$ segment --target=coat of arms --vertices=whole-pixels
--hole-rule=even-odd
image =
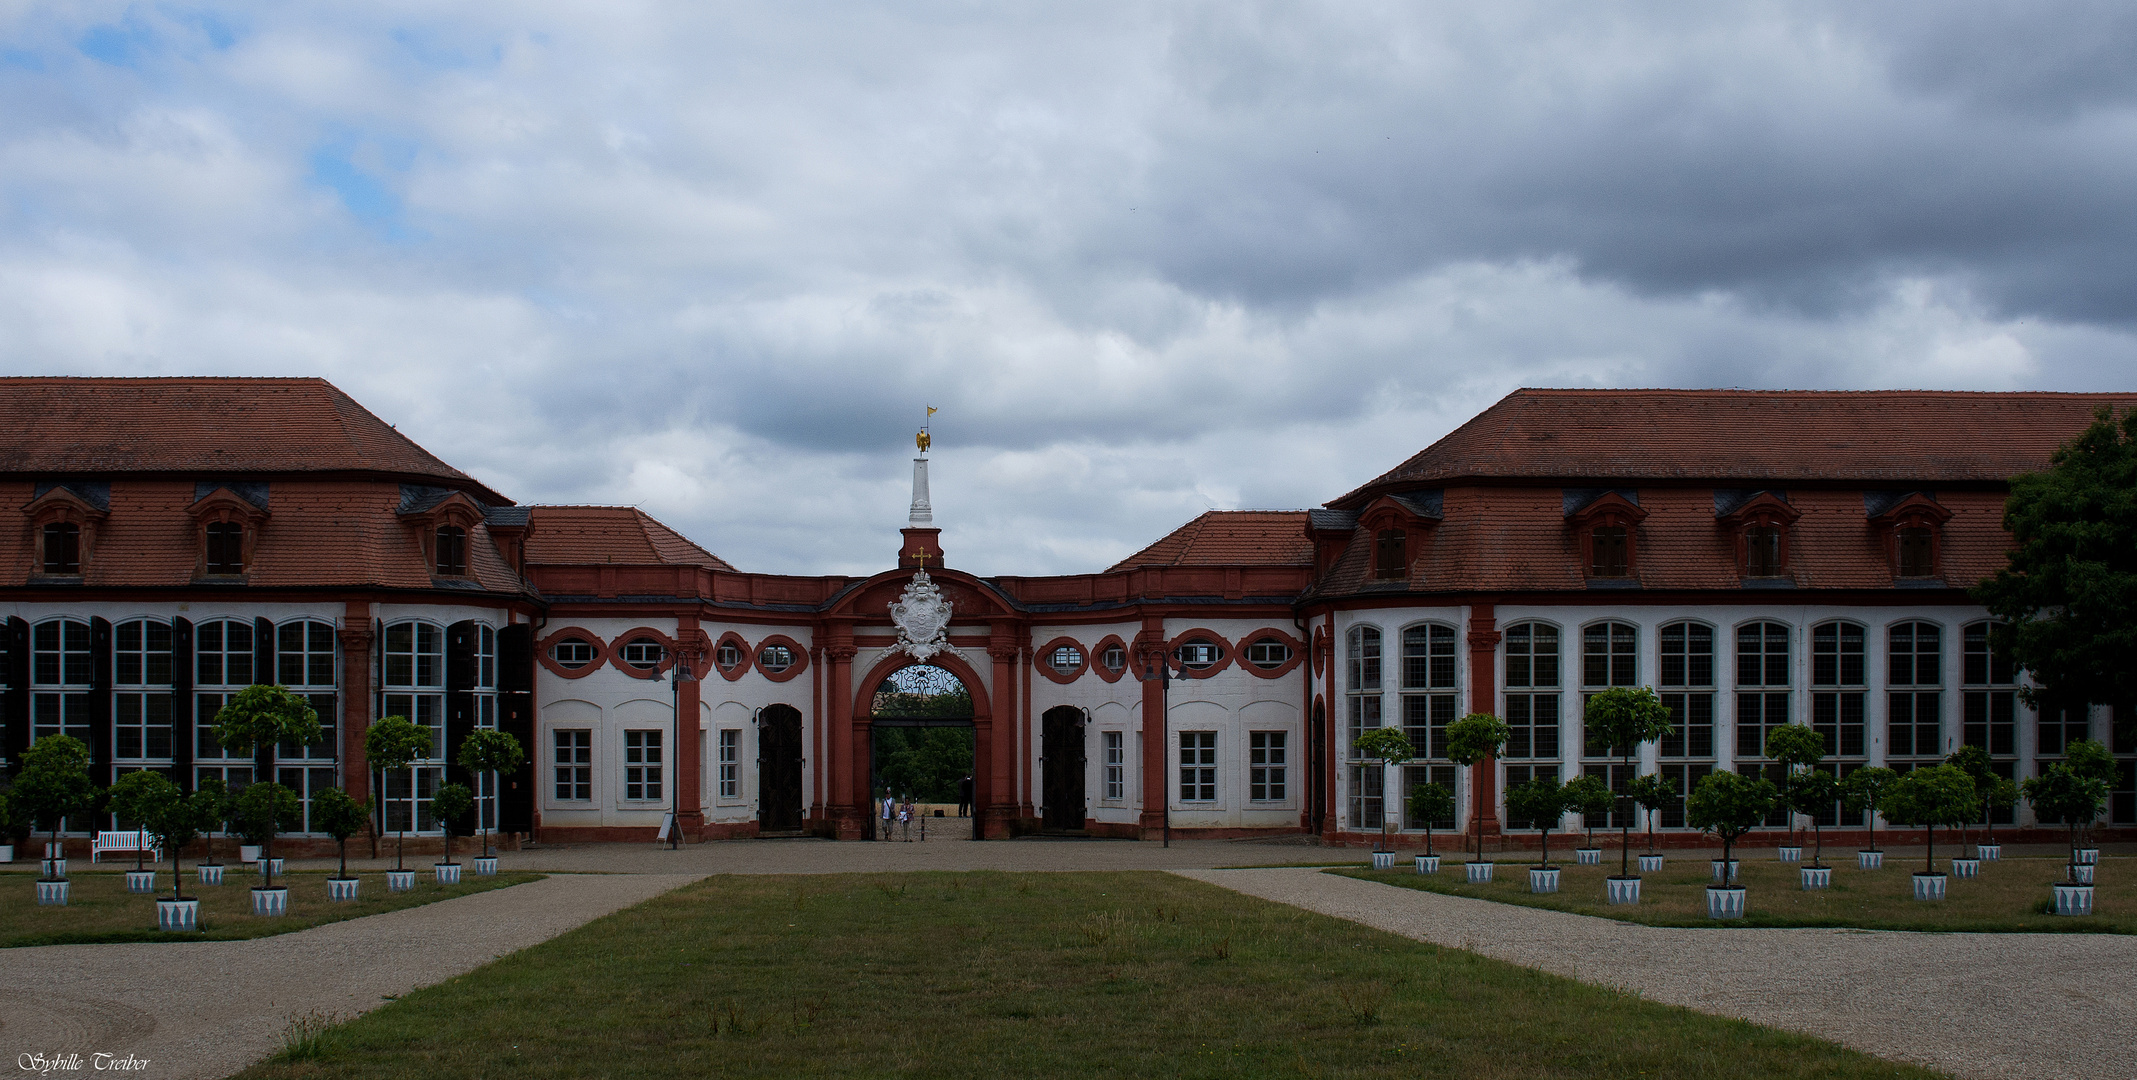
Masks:
[[[889,614],[900,634],[895,648],[905,651],[917,661],[926,662],[934,655],[947,649],[947,632],[953,609],[923,569],[915,574],[897,602],[890,605]]]

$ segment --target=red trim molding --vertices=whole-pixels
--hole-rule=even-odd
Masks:
[[[792,680],[808,668],[810,660],[809,650],[788,636],[781,634],[774,634],[765,638],[757,646],[752,666],[761,675],[772,682],[784,682]],[[795,662],[783,671],[770,671],[763,666],[765,648],[775,645],[783,645],[788,648]]]
[[[1128,674],[1133,665],[1133,656],[1127,642],[1117,634],[1109,634],[1098,642],[1087,654],[1088,670],[1107,683],[1115,683]],[[1122,649],[1124,657],[1123,667],[1117,671],[1106,668],[1099,660],[1110,646],[1118,646]]]
[[[577,626],[570,626],[559,629],[536,644],[536,660],[553,674],[566,679],[582,678],[598,670],[608,662],[608,650],[600,636]],[[583,640],[592,647],[593,659],[583,667],[575,669],[566,668],[556,663],[551,655],[552,648],[558,642],[572,639]]]
[[[754,665],[755,651],[748,641],[735,631],[730,630],[722,634],[708,654],[707,663],[727,681],[732,682],[739,680],[751,671]],[[741,658],[729,668],[719,668],[716,658],[719,648],[732,643],[740,650]]]
[[[1253,676],[1265,679],[1275,679],[1285,676],[1302,664],[1307,657],[1307,646],[1292,635],[1276,627],[1264,627],[1242,636],[1237,643],[1236,650],[1240,668]],[[1291,655],[1286,662],[1275,668],[1265,669],[1245,659],[1247,648],[1255,642],[1269,639],[1277,640],[1288,647]]]
[[[1225,637],[1206,628],[1196,627],[1185,631],[1168,641],[1165,647],[1167,661],[1175,666],[1177,679],[1204,679],[1212,677],[1232,665],[1236,657],[1236,649]],[[1218,647],[1219,659],[1208,667],[1199,669],[1189,667],[1176,660],[1180,646],[1199,639],[1205,639]]]
[[[640,626],[626,631],[610,641],[604,646],[609,664],[624,675],[641,680],[648,680],[672,669],[679,651],[677,640],[656,628]],[[623,647],[639,637],[650,637],[661,645],[663,652],[662,661],[652,670],[641,670],[625,662],[622,656]]]
[[[1043,676],[1054,682],[1061,684],[1071,683],[1093,667],[1093,657],[1091,652],[1073,638],[1062,635],[1050,641],[1034,652],[1032,665]],[[1050,662],[1052,654],[1061,647],[1073,647],[1078,651],[1080,658],[1078,666],[1067,674],[1059,673]]]

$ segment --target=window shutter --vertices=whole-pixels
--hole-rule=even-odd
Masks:
[[[174,618],[172,622],[172,651],[173,681],[172,686],[173,764],[174,778],[182,790],[194,791],[194,775],[193,764],[196,747],[196,721],[193,688],[195,677],[193,624],[185,618]]]
[[[271,684],[277,682],[275,627],[271,620],[262,617],[254,619],[254,684]],[[256,747],[254,763],[256,779],[263,781],[276,781],[275,764],[277,745],[269,744]]]
[[[112,622],[102,618],[92,618],[90,622],[92,659],[92,690],[89,698],[92,760],[91,779],[101,787],[114,783],[112,763],[112,694],[114,679],[114,667]]]
[[[5,746],[0,748],[11,765],[17,765],[28,747],[31,725],[29,623],[21,617],[9,617],[5,622],[4,645],[8,655],[7,669],[9,681],[5,694]]]
[[[472,689],[476,681],[475,639],[478,629],[473,621],[461,621],[450,625],[446,632],[446,735],[447,777],[452,781],[474,787],[473,776],[455,761],[459,747],[474,728],[475,699]]]
[[[544,749],[535,743],[536,732],[533,695],[533,625],[515,624],[497,631],[498,728],[519,740],[526,758],[516,774],[500,774],[497,807],[499,832],[532,834],[534,827],[535,764]]]

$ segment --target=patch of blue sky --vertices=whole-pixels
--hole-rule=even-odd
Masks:
[[[12,49],[0,49],[0,67],[12,68],[34,72],[42,72],[46,70],[44,58],[38,53],[30,50]]]
[[[144,23],[130,14],[122,23],[93,26],[77,40],[76,47],[83,55],[113,66],[138,69],[143,58],[153,51],[158,43],[154,31]]]
[[[390,37],[416,62],[428,68],[458,70],[494,66],[502,61],[503,47],[501,43],[491,43],[485,48],[468,48],[448,42],[434,32],[403,28],[391,32]]]
[[[174,51],[184,55],[198,53],[203,45],[214,50],[227,50],[241,38],[240,28],[220,13],[159,4],[148,17],[139,9],[130,10],[120,21],[91,27],[76,40],[76,49],[84,55],[110,65],[138,70],[146,59],[155,54]]]
[[[406,223],[404,202],[399,193],[382,177],[357,162],[355,153],[356,145],[352,140],[340,140],[314,148],[309,157],[311,182],[334,193],[347,211],[358,223],[381,238],[398,243],[414,242],[422,238]],[[403,171],[413,162],[413,145],[396,142],[380,153],[365,156],[387,158],[389,167]]]

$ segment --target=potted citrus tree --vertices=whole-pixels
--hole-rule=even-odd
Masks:
[[[85,743],[66,735],[45,735],[22,754],[22,766],[9,793],[10,804],[38,826],[47,829],[51,837],[36,890],[39,905],[67,905],[69,898],[67,863],[58,837],[65,817],[83,814],[95,809],[99,793],[89,774],[90,752]]]
[[[2118,775],[2117,762],[2106,746],[2092,738],[2073,741],[2066,749],[2065,763],[2081,778],[2098,780],[2112,790]],[[2078,827],[2081,841],[2076,860],[2079,865],[2094,865],[2098,862],[2099,850],[2089,841],[2094,820],[2089,818]]]
[[[1569,785],[1562,785],[1555,775],[1541,774],[1525,783],[1509,787],[1504,795],[1508,820],[1526,820],[1540,833],[1540,861],[1530,869],[1530,893],[1556,893],[1559,889],[1560,870],[1548,861],[1548,838],[1550,831],[1559,826],[1562,816],[1576,804]]]
[[[1360,757],[1377,761],[1384,778],[1388,768],[1396,763],[1410,759],[1415,753],[1414,747],[1400,729],[1391,727],[1379,727],[1362,732],[1353,742],[1353,748]],[[1392,824],[1390,816],[1383,811],[1380,834],[1372,859],[1373,869],[1388,869],[1392,867],[1393,853],[1387,848],[1387,835]]]
[[[199,884],[205,886],[218,886],[223,884],[224,867],[215,856],[215,841],[217,834],[227,829],[232,803],[225,781],[217,776],[200,781],[188,799],[194,806],[204,829],[206,847],[204,859],[196,864],[196,876]]]
[[[1667,736],[1673,729],[1670,711],[1652,687],[1612,687],[1590,697],[1584,709],[1584,727],[1589,743],[1617,754],[1628,776],[1633,772],[1634,759],[1642,746]],[[1639,783],[1637,778],[1629,782],[1621,819],[1621,872],[1606,886],[1614,903],[1638,902],[1639,884],[1629,865],[1629,836],[1634,798],[1632,787]],[[1650,827],[1650,852],[1653,845]]]
[[[264,756],[271,767],[274,751],[281,743],[310,744],[319,740],[322,731],[316,714],[306,699],[277,684],[253,684],[231,698],[213,717],[217,740],[226,749],[256,759]],[[266,862],[272,858],[272,831],[263,840],[256,832],[247,837],[262,849],[262,868],[271,889],[274,868]],[[301,827],[301,810],[288,827]],[[271,816],[279,828],[283,817]],[[256,817],[255,824],[271,818]],[[257,812],[262,804],[252,807]]]
[[[1811,728],[1800,724],[1786,724],[1771,731],[1767,737],[1767,755],[1784,767],[1777,794],[1781,807],[1787,810],[1788,840],[1777,847],[1777,860],[1801,863],[1802,853],[1797,837],[1798,800],[1793,797],[1793,788],[1824,759],[1826,752],[1825,737]]]
[[[1749,778],[1733,772],[1718,771],[1703,778],[1687,799],[1686,813],[1689,824],[1717,837],[1723,845],[1722,858],[1714,862],[1715,883],[1707,886],[1708,914],[1710,918],[1741,918],[1745,913],[1746,891],[1737,879],[1737,863],[1731,856],[1734,842],[1762,822],[1771,811],[1776,797],[1776,785],[1763,778]]]
[[[358,802],[338,787],[314,792],[311,817],[315,828],[336,840],[338,857],[338,873],[328,878],[329,901],[353,901],[358,899],[360,879],[348,873],[346,863],[346,841],[364,828],[370,813],[369,801]]]
[[[1974,783],[1978,804],[1979,822],[1986,826],[1988,817],[1987,796],[1995,781],[2001,778],[1994,773],[1989,755],[1980,746],[1968,745],[1946,756],[1945,763],[1963,770]],[[1970,825],[1961,827],[1961,843],[1965,846],[1969,841]],[[1981,843],[1973,843],[1977,859],[1981,857]],[[1963,877],[1972,875],[1960,872],[1955,863],[1954,875]]]
[[[2079,829],[2098,816],[2106,800],[2109,787],[2097,778],[2082,775],[2065,763],[2057,762],[2046,766],[2039,776],[2027,779],[2022,785],[2023,793],[2041,822],[2061,822],[2069,827],[2070,855],[2064,881],[2053,885],[2056,913],[2060,915],[2090,915],[2093,911],[2093,887],[2090,865],[2079,863]]]
[[[1657,872],[1663,869],[1665,859],[1656,847],[1655,832],[1657,821],[1663,810],[1676,803],[1679,795],[1673,781],[1658,773],[1637,776],[1628,787],[1627,796],[1647,813],[1648,850],[1639,857],[1639,871],[1644,872]]]
[[[373,723],[366,735],[366,755],[371,767],[380,774],[384,793],[383,779],[386,775],[404,768],[429,751],[433,744],[431,731],[410,722],[405,716],[389,715]],[[414,873],[405,869],[403,859],[406,820],[396,826],[396,867],[388,873],[388,888],[392,893],[413,889]]]
[[[120,821],[140,832],[147,833],[146,823],[150,814],[159,810],[162,801],[177,794],[177,786],[159,773],[145,769],[127,773],[108,789],[106,804],[108,810]],[[147,844],[135,843],[136,867],[126,873],[126,888],[129,893],[152,895],[155,891],[155,870],[145,866]]]
[[[1986,790],[1983,796],[1985,842],[1977,846],[1977,856],[1984,861],[2000,861],[2000,845],[1995,839],[1993,831],[1995,817],[2013,810],[2017,801],[2019,792],[2017,784],[2010,779],[1998,776]]]
[[[1449,725],[1447,732],[1447,758],[1457,764],[1471,768],[1495,760],[1509,738],[1509,728],[1500,718],[1487,713],[1472,713]],[[1469,883],[1489,882],[1492,878],[1492,863],[1484,858],[1482,850],[1482,831],[1486,810],[1483,804],[1485,784],[1472,782],[1475,795],[1472,815],[1475,843],[1475,857],[1465,865]]]
[[[1566,782],[1565,787],[1569,810],[1582,814],[1582,825],[1586,834],[1584,846],[1577,850],[1577,862],[1581,865],[1600,865],[1602,852],[1593,839],[1596,820],[1614,810],[1616,800],[1607,783],[1602,778],[1591,775],[1585,775]]]
[[[1813,768],[1791,776],[1785,796],[1791,813],[1807,816],[1811,819],[1815,846],[1811,861],[1800,868],[1801,887],[1806,890],[1830,888],[1832,869],[1822,862],[1822,815],[1832,810],[1840,798],[1841,790],[1840,782],[1830,771]]]
[[[209,822],[204,804],[190,798],[175,784],[154,772],[141,772],[127,776],[152,776],[155,780],[137,782],[137,807],[142,825],[169,854],[173,872],[173,891],[170,898],[157,900],[157,927],[163,931],[198,931],[200,927],[198,898],[182,895],[181,853]]]
[[[296,829],[303,824],[302,805],[296,793],[289,788],[275,782],[256,782],[247,786],[234,800],[233,818],[242,836],[264,846],[260,863],[264,883],[252,889],[253,913],[260,916],[279,916],[287,913],[287,887],[273,884],[277,860],[272,856],[271,843],[278,832]]]
[[[439,884],[458,884],[460,877],[461,865],[452,858],[452,843],[456,824],[466,818],[473,808],[472,793],[467,786],[456,783],[440,785],[430,801],[430,810],[442,829],[444,841],[444,853],[440,862],[434,865],[436,879]]]
[[[1947,875],[1934,870],[1934,830],[1938,825],[1957,826],[1972,820],[1977,803],[1973,781],[1963,770],[1951,765],[1939,765],[1914,769],[1894,782],[1886,793],[1884,803],[1885,815],[1898,824],[1926,828],[1925,869],[1913,875],[1915,900],[1940,901],[1946,898]]]
[[[1436,874],[1439,867],[1439,857],[1434,849],[1433,822],[1452,817],[1455,804],[1453,792],[1443,785],[1428,783],[1417,785],[1408,793],[1407,808],[1412,821],[1422,822],[1427,838],[1427,853],[1416,856],[1415,869],[1418,874]]]
[[[1875,834],[1876,821],[1890,787],[1900,776],[1894,770],[1882,767],[1865,767],[1851,772],[1841,783],[1843,799],[1849,814],[1864,814],[1868,829],[1868,847],[1858,850],[1858,868],[1864,870],[1881,869],[1883,852],[1876,847]]]
[[[494,729],[478,729],[469,734],[460,747],[459,765],[476,775],[491,774],[493,778],[516,772],[526,760],[525,752],[518,739],[507,733]],[[479,853],[475,861],[475,873],[479,876],[494,875],[497,871],[497,859],[489,841],[489,821],[485,818],[477,822],[482,835]]]

